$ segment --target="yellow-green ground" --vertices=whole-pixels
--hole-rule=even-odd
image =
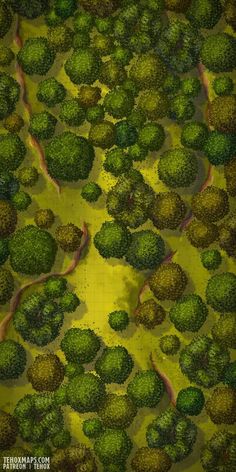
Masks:
[[[28,366],[36,354],[48,349],[62,356],[59,348],[61,339],[65,330],[71,327],[89,327],[102,337],[104,343],[110,346],[122,344],[129,350],[135,361],[135,370],[151,368],[149,357],[150,351],[154,352],[156,363],[169,378],[176,392],[189,385],[188,379],[181,374],[178,363],[178,356],[168,358],[159,351],[159,339],[163,334],[176,332],[168,319],[160,326],[151,331],[137,327],[133,321],[124,333],[118,334],[112,331],[107,322],[108,313],[118,308],[128,310],[132,321],[135,306],[137,302],[138,292],[148,274],[133,269],[124,262],[117,260],[104,260],[98,253],[92,243],[93,237],[105,220],[109,219],[105,206],[105,195],[115,180],[102,170],[103,153],[98,150],[92,173],[88,180],[96,180],[103,188],[103,197],[95,204],[88,204],[80,197],[80,190],[84,182],[63,186],[59,197],[54,187],[47,181],[42,173],[38,182],[32,192],[33,203],[27,212],[21,213],[18,227],[33,223],[34,212],[39,208],[51,208],[57,217],[52,232],[60,222],[64,224],[71,222],[81,227],[84,220],[89,226],[90,242],[82,260],[74,272],[68,277],[68,281],[75,290],[82,302],[76,312],[66,318],[60,337],[42,351],[27,343],[23,343],[28,353]],[[167,243],[167,252],[172,250],[177,252],[173,260],[181,264],[189,278],[187,293],[195,291],[204,298],[206,284],[210,274],[201,266],[199,252],[188,243],[184,233],[164,231],[162,234]],[[204,412],[194,420],[198,427],[198,438],[193,453],[185,461],[173,466],[173,472],[200,472],[199,452],[202,445],[216,429]],[[12,411],[18,400],[27,393],[33,392],[25,373],[18,381],[3,382],[0,389],[1,407],[7,411]],[[169,401],[166,394],[158,407],[152,410],[141,409],[133,424],[128,430],[135,444],[141,446],[145,445],[145,426],[168,405]],[[162,191],[165,187],[158,181],[157,172],[158,152],[149,157],[144,163],[139,164],[135,167],[140,169],[148,182],[152,184],[155,191]],[[64,413],[74,439],[89,444],[82,431],[82,421],[92,415],[81,415],[74,413],[68,408]],[[63,67],[67,55],[60,55],[48,75],[57,77],[62,81],[71,94],[75,96],[77,89],[73,86],[64,72]],[[39,36],[45,33],[44,26],[38,21],[22,21],[21,32],[24,39],[30,36]],[[37,78],[26,78],[29,100],[34,112],[42,110],[43,106],[36,100]],[[163,123],[168,135],[165,148],[179,143],[180,128],[167,121]],[[192,192],[199,190],[208,170],[204,167],[203,160],[199,156],[201,170],[198,182],[182,194],[188,203]],[[26,126],[21,134],[28,144],[28,153],[25,162],[35,166],[40,170],[37,152],[29,145]],[[70,259],[59,251],[54,269],[61,270],[67,267]],[[224,188],[223,167],[213,169],[214,184]],[[226,270],[235,271],[235,261],[228,259],[223,253],[223,264],[218,271]],[[208,320],[201,329],[199,334],[206,333],[213,324],[216,316],[211,310]],[[183,346],[193,338],[191,334],[179,335]],[[11,326],[7,336],[23,342]],[[21,103],[17,108],[27,123],[29,118]],[[30,279],[16,276],[18,287]],[[196,113],[200,116],[204,97],[203,93]],[[71,129],[79,134],[86,133],[89,128]],[[119,387],[108,387],[108,390],[123,391],[127,385]],[[12,41],[14,34],[14,27],[12,31],[4,42]],[[1,311],[2,318],[9,307],[5,306]],[[206,397],[211,396],[211,390],[205,390]],[[235,208],[235,203],[231,198],[231,209]],[[10,71],[15,76],[14,65]],[[168,311],[170,304],[163,304]],[[145,228],[151,228],[151,224],[145,224]],[[56,107],[53,113],[58,114]],[[60,132],[60,124],[56,130]],[[132,471],[129,465],[127,471]]]

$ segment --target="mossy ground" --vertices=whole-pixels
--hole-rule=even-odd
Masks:
[[[150,331],[131,323],[126,331],[119,333],[113,331],[108,325],[108,313],[118,309],[126,310],[133,319],[139,290],[145,280],[147,273],[134,270],[123,261],[115,260],[104,260],[97,252],[92,242],[94,236],[104,221],[109,219],[105,206],[105,194],[116,180],[102,169],[104,155],[103,151],[96,151],[96,158],[93,169],[88,180],[71,185],[63,185],[61,195],[57,194],[56,190],[41,172],[37,152],[30,143],[26,125],[21,135],[27,144],[28,153],[24,164],[29,163],[37,168],[41,174],[39,181],[32,191],[33,203],[27,211],[20,214],[18,227],[33,223],[34,212],[40,208],[51,208],[57,217],[52,230],[59,224],[71,222],[80,227],[84,221],[88,224],[90,243],[81,261],[76,269],[68,278],[68,282],[75,290],[82,302],[74,314],[67,316],[60,336],[46,348],[62,357],[59,347],[64,331],[71,327],[93,328],[103,339],[104,343],[110,346],[122,344],[129,350],[135,361],[135,369],[146,369],[151,367],[149,356],[152,350],[157,366],[169,377],[175,391],[189,386],[188,379],[181,374],[178,363],[178,355],[171,357],[164,356],[159,349],[159,338],[164,334],[176,334],[176,330],[167,318],[163,324]],[[184,232],[163,231],[162,235],[167,243],[167,251],[177,251],[173,260],[181,265],[188,275],[189,281],[186,293],[194,291],[204,298],[206,285],[210,274],[201,264],[199,251],[191,246],[187,240]],[[200,472],[199,454],[200,446],[217,430],[204,411],[195,419],[199,432],[193,454],[179,464],[173,466],[174,472]],[[4,382],[0,388],[1,406],[6,411],[12,411],[17,401],[24,395],[33,391],[24,374],[19,381]],[[128,430],[133,440],[138,446],[146,445],[145,436],[146,424],[169,404],[166,394],[158,407],[152,410],[141,409],[133,424]],[[134,167],[141,170],[148,183],[152,183],[155,192],[165,190],[163,184],[157,180],[157,166],[159,151]],[[55,77],[62,81],[71,95],[76,96],[77,89],[65,74],[63,67],[67,54],[61,54],[46,77]],[[68,408],[65,415],[70,424],[71,435],[79,441],[90,443],[82,431],[82,421],[92,415],[81,415],[74,413]],[[104,191],[97,203],[91,204],[84,201],[80,195],[81,187],[88,181],[96,181]],[[21,21],[22,40],[30,36],[40,36],[46,32],[42,20],[28,21]],[[26,78],[28,98],[34,112],[42,111],[45,107],[36,100],[38,77]],[[171,145],[180,144],[180,127],[167,120],[164,122],[167,135],[164,151]],[[206,160],[199,158],[201,171],[198,181],[190,188],[181,193],[185,201],[189,203],[192,192],[199,190],[207,173]],[[213,169],[213,179],[214,185],[225,188],[222,166]],[[227,270],[235,272],[236,266],[235,261],[223,255],[223,263],[218,271]],[[59,251],[55,270],[67,268],[70,258]],[[208,332],[218,316],[211,310],[207,321],[201,329],[200,334]],[[28,365],[41,350],[27,343],[23,343],[28,353]],[[201,116],[205,101],[203,91],[198,102],[196,116]],[[17,108],[18,113],[22,115],[26,124],[30,121],[21,101]],[[181,338],[182,346],[192,340],[192,334],[177,334]],[[11,324],[8,337],[22,342]],[[14,41],[14,25],[3,42]],[[80,134],[88,131],[89,125],[72,129]],[[22,285],[30,279],[17,276],[17,286]],[[108,387],[109,391],[122,391],[126,385],[119,387]],[[11,65],[9,72],[16,76],[15,65]],[[8,306],[1,308],[1,318],[7,312]],[[235,201],[231,198],[231,209],[236,208]],[[144,225],[143,229],[152,228],[151,222]],[[167,310],[172,304],[163,303]],[[53,113],[58,114],[58,110],[55,106]],[[62,125],[57,124],[57,133]],[[145,292],[144,299],[150,295]],[[18,51],[15,44],[13,50]],[[206,397],[211,393],[207,390]]]

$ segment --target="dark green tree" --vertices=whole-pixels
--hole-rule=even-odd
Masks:
[[[22,16],[27,18],[31,20],[36,18],[40,16],[44,13],[48,6],[48,0],[10,0],[9,3],[14,11]]]
[[[98,414],[102,421],[103,425],[109,428],[127,428],[131,424],[135,417],[137,413],[137,409],[130,398],[126,395],[109,394],[101,407],[98,411]]]
[[[164,61],[173,72],[180,73],[187,72],[192,69],[197,65],[199,58],[202,40],[200,33],[189,23],[178,18],[171,18],[167,25],[162,30],[157,42],[157,51]]]
[[[142,175],[135,170],[131,170],[131,171],[120,176],[114,187],[108,192],[107,199],[107,209],[109,214],[116,219],[119,223],[132,228],[136,228],[138,227],[147,221],[149,214],[149,210],[153,202],[154,197],[154,193],[151,187],[147,184],[145,182]]]
[[[6,133],[8,134],[0,134],[0,171],[13,171],[17,169],[23,161],[26,154],[26,148],[20,137],[16,134]]]
[[[102,257],[107,258],[115,257],[120,258],[124,256],[127,251],[131,241],[131,236],[129,230],[121,224],[111,221],[103,223],[101,228],[96,234],[94,238],[94,244],[96,248],[99,252]]]
[[[130,70],[130,78],[134,80],[140,90],[145,90],[154,87],[159,88],[163,83],[165,79],[167,74],[165,66],[162,61],[158,56],[151,53],[147,53],[149,54],[144,54],[139,56],[136,60],[132,66]]]
[[[218,344],[209,337],[205,335],[198,335],[185,347],[181,351],[179,360],[181,369],[191,382],[197,383],[196,384],[205,388],[210,388],[217,384],[221,381],[223,375],[226,367],[229,363],[230,357],[229,353],[226,348]]]
[[[159,345],[162,352],[167,355],[172,355],[170,356],[177,354],[180,348],[180,341],[177,335],[166,335],[162,337],[161,337]]]
[[[57,119],[51,114],[46,111],[38,113],[32,115],[30,121],[29,132],[36,138],[40,140],[48,139],[52,138],[55,132],[55,128],[57,123]]]
[[[71,379],[67,387],[67,394],[68,404],[76,411],[80,413],[93,412],[97,411],[104,400],[106,392],[104,384],[100,378],[89,372],[82,374],[78,375]]]
[[[92,203],[97,201],[102,194],[102,190],[100,186],[95,182],[89,182],[83,186],[81,193],[82,198],[88,202]]]
[[[104,101],[104,105],[105,109],[109,114],[115,118],[122,118],[126,116],[132,109],[134,105],[134,100],[132,94],[129,93],[121,87],[117,87],[112,90],[105,96]]]
[[[57,251],[57,245],[55,240],[51,234],[32,225],[28,225],[15,232],[9,243],[10,256],[10,260],[13,270],[19,273],[31,275],[45,273],[49,273],[54,263]]]
[[[79,99],[74,98],[72,99],[63,101],[61,105],[59,117],[60,117],[61,121],[65,122],[67,125],[72,126],[79,126],[84,122],[85,118],[85,111],[83,107],[81,105]]]
[[[157,406],[161,399],[164,393],[164,386],[162,380],[156,372],[152,370],[145,371],[140,371],[136,373],[134,377],[128,385],[127,390],[128,395],[134,403],[138,408],[147,407],[153,408]]]
[[[164,257],[165,253],[165,245],[163,240],[161,236],[157,234],[150,230],[143,230],[138,232],[132,233],[131,239],[131,243],[126,253],[125,257],[128,263],[137,269],[141,270],[152,269],[159,265],[162,261]]]
[[[173,408],[171,406],[160,415],[148,426],[146,435],[148,446],[152,448],[163,448],[174,464],[181,461],[191,453],[197,437],[197,428],[191,420]],[[170,430],[172,434],[169,434]]]
[[[63,85],[54,78],[49,78],[40,82],[38,87],[37,96],[38,100],[43,103],[49,107],[52,107],[59,103],[63,101],[66,95],[66,91]]]
[[[78,362],[83,364],[91,362],[95,357],[100,348],[100,341],[97,335],[90,329],[70,328],[65,334],[61,342],[61,347],[63,351],[68,362]]]
[[[234,88],[234,83],[231,77],[224,75],[225,76],[217,77],[215,78],[213,82],[213,88],[216,94],[220,96],[230,95],[233,92]]]
[[[23,46],[18,53],[17,56],[18,63],[26,74],[31,75],[37,74],[40,75],[45,75],[49,71],[53,64],[55,59],[55,53],[50,47],[49,43],[47,39],[43,37],[36,38],[30,38],[26,40]]]
[[[71,29],[66,26],[62,25],[60,25],[49,28],[47,36],[50,48],[57,53],[58,52],[67,52],[72,46],[73,37],[73,33]]]
[[[10,379],[16,379],[22,375],[25,369],[26,365],[26,352],[21,344],[11,339],[7,339],[0,343],[0,378],[2,381]]]
[[[4,2],[2,2],[0,6],[0,37],[2,38],[6,35],[10,28],[12,23],[12,14],[11,10],[8,5]]]
[[[77,1],[75,0],[55,0],[54,4],[56,4],[54,6],[56,14],[60,16],[61,18],[65,20],[66,19],[73,15],[73,14],[76,10],[77,6]]]
[[[82,48],[74,51],[71,57],[66,60],[65,67],[65,72],[69,77],[71,81],[77,85],[82,84],[92,84],[98,79],[101,62],[95,51],[91,48],[83,49]]]
[[[207,307],[199,295],[195,294],[188,294],[179,299],[174,306],[173,305],[170,311],[170,319],[173,324],[178,331],[183,332],[188,331],[195,332],[199,330],[205,322],[208,315],[208,311]]]
[[[130,374],[133,368],[133,360],[131,356],[124,346],[116,346],[114,347],[108,347],[104,349],[101,355],[97,360],[95,365],[95,369],[97,373],[103,381],[103,382],[108,384],[112,383],[123,384]]]
[[[217,311],[222,312],[234,312],[236,308],[236,274],[229,272],[225,272],[223,273],[214,275],[209,279],[208,284],[206,290],[206,295],[207,303],[213,308]]]
[[[91,439],[93,439],[99,436],[101,433],[103,429],[103,425],[100,419],[98,418],[90,418],[92,419],[88,419],[83,422],[83,431],[85,435],[86,436]]]
[[[202,28],[211,29],[217,24],[221,17],[222,11],[222,6],[220,0],[192,0],[191,4],[186,13],[186,17],[198,28]]]
[[[221,72],[227,72],[231,71],[235,68],[236,64],[236,41],[233,36],[223,32],[224,33],[217,33],[206,37],[203,43],[201,51],[201,59],[203,63],[210,71],[218,73]]]
[[[213,249],[211,250],[207,250],[201,253],[201,260],[203,267],[209,270],[216,270],[220,265],[222,261],[222,257],[220,253],[217,249]]]
[[[159,177],[167,186],[172,188],[185,187],[189,187],[195,180],[197,176],[198,170],[198,163],[195,155],[191,152],[184,148],[174,148],[165,152],[161,157],[159,161],[158,168],[158,173]]]
[[[15,444],[17,436],[18,430],[16,421],[14,417],[7,413],[2,410],[0,410],[0,450],[6,450],[6,449],[11,447]]]
[[[193,415],[195,416],[200,414],[203,409],[205,404],[205,400],[203,392],[199,388],[193,387],[189,387],[179,391],[177,398],[176,405],[177,409],[183,414],[192,416]]]
[[[117,310],[110,313],[108,319],[109,324],[112,329],[119,332],[124,330],[128,327],[129,323],[129,316],[127,312],[123,310]]]
[[[16,210],[13,205],[9,202],[5,200],[0,200],[0,237],[3,238],[10,236],[15,231],[17,223],[17,214]]]
[[[2,67],[9,66],[13,60],[14,58],[14,54],[12,50],[8,47],[3,45],[3,46],[0,47],[0,64]]]
[[[219,472],[222,467],[222,461],[224,468],[233,469],[235,462],[234,454],[233,452],[235,447],[236,441],[236,435],[226,430],[221,430],[223,431],[218,431],[206,442],[201,451],[201,464],[204,470],[204,471],[208,472],[214,467],[215,472]]]
[[[90,129],[89,136],[89,140],[93,146],[98,147],[104,149],[108,149],[112,147],[115,143],[116,139],[116,130],[115,126],[113,122],[106,120],[101,121],[101,122],[93,124],[92,125]]]
[[[103,464],[110,464],[123,463],[128,457],[131,451],[132,447],[132,443],[129,437],[125,431],[121,429],[116,429],[113,428],[109,429],[105,429],[105,431],[101,433],[95,441],[94,446],[95,453]]]
[[[71,132],[65,132],[53,138],[46,147],[45,151],[48,168],[50,173],[54,178],[70,182],[87,178],[92,168],[94,157],[94,151],[92,146],[86,138],[77,135]],[[68,149],[70,149],[70,153],[68,156]]]

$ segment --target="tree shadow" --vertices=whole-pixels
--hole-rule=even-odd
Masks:
[[[34,359],[32,353],[29,349],[26,349],[26,359],[27,357],[26,365],[25,369],[23,373],[19,378],[15,379],[8,380],[2,381],[1,382],[2,385],[10,389],[14,389],[16,386],[16,381],[17,383],[17,387],[24,387],[30,385],[28,380],[27,377],[27,368],[32,364]],[[30,344],[31,346],[35,346],[36,345]],[[20,343],[22,342],[20,341],[19,341]]]
[[[129,277],[124,277],[123,280],[125,284],[125,288],[123,293],[121,297],[118,298],[116,302],[119,307],[127,306],[127,302],[128,304],[128,311],[129,313],[133,313],[137,305],[138,301],[139,288],[144,281],[145,280],[142,276],[141,274],[134,274],[131,281]]]

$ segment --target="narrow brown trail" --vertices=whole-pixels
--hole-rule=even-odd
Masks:
[[[165,373],[162,372],[157,365],[157,364],[154,358],[154,354],[152,352],[150,355],[150,359],[153,370],[158,373],[162,380],[164,384],[166,391],[171,403],[175,408],[176,405],[176,395],[170,380]]]
[[[210,102],[209,95],[209,88],[210,86],[208,78],[205,73],[205,68],[204,66],[200,61],[197,66],[198,74],[203,86],[203,87],[208,103]]]
[[[3,319],[0,324],[0,342],[4,340],[7,334],[8,329],[14,314],[19,305],[22,296],[26,289],[30,287],[44,282],[51,277],[66,276],[70,274],[75,270],[79,263],[81,259],[84,250],[87,246],[89,241],[89,237],[88,230],[86,223],[83,223],[83,234],[80,246],[74,254],[73,258],[68,267],[64,271],[60,272],[54,272],[47,274],[41,276],[35,280],[31,281],[19,288],[12,298],[10,302],[10,306],[9,311]]]
[[[142,302],[142,297],[145,292],[149,289],[148,280],[146,280],[144,284],[141,287],[138,293],[138,295],[137,300],[138,298],[137,306],[136,306],[134,314],[136,315],[137,310],[139,307],[139,306]]]
[[[60,194],[61,190],[60,184],[56,179],[52,178],[48,171],[44,151],[39,141],[30,134],[30,143],[36,150],[39,157],[40,168],[46,177],[49,182],[51,182],[56,189],[58,194]],[[17,74],[17,78],[19,85],[20,83],[23,104],[30,118],[32,114],[32,108],[30,102],[29,102],[24,72],[18,63],[16,67]],[[18,15],[17,21],[15,38],[15,42],[19,49],[23,47],[23,42],[22,38],[20,34],[20,20]]]
[[[177,254],[177,250],[176,250],[174,251],[173,251],[168,254],[167,255],[162,262],[162,264],[165,264],[171,262],[176,254]]]

